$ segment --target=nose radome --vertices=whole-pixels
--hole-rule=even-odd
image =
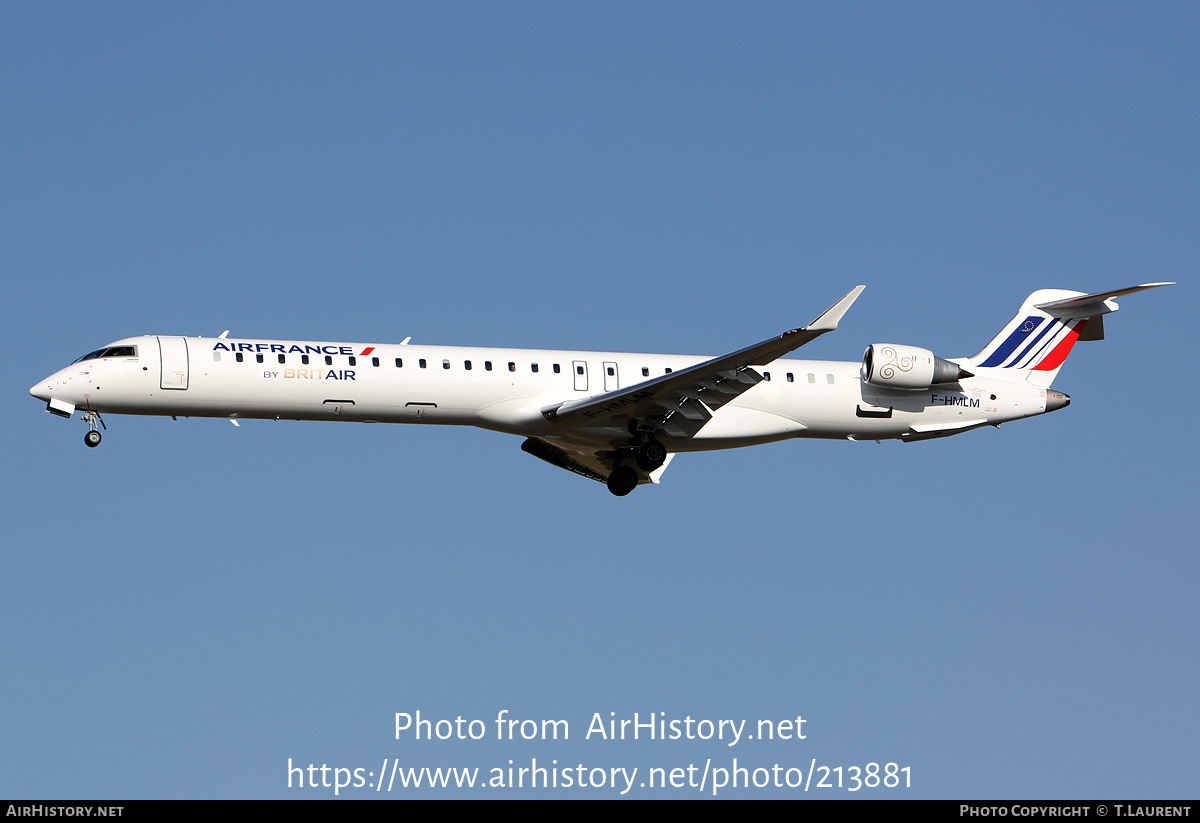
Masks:
[[[30,395],[40,400],[46,401],[48,402],[50,398],[50,391],[46,381],[42,381],[32,386],[29,391]]]

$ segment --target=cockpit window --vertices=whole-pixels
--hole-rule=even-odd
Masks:
[[[113,346],[100,349],[85,355],[75,361],[76,363],[100,358],[117,357],[137,357],[137,346]]]

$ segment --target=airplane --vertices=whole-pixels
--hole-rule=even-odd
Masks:
[[[401,344],[375,344],[245,339],[149,335],[113,341],[38,382],[30,391],[52,413],[69,419],[78,410],[89,427],[84,443],[91,448],[101,443],[102,414],[159,415],[242,419],[309,420],[469,425],[525,437],[522,450],[555,466],[606,484],[613,495],[625,496],[641,484],[656,483],[677,453],[741,447],[795,438],[922,441],[1062,409],[1070,397],[1049,387],[1076,342],[1103,339],[1103,316],[1120,308],[1114,298],[1174,283],[1156,282],[1095,294],[1055,289],[1036,290],[987,346],[975,356],[945,359],[912,345],[871,344],[860,362],[809,361],[781,358],[833,329],[866,287],[858,285],[808,325],[719,357],[630,353],[486,348]]]

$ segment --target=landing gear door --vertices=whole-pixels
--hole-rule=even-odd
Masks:
[[[160,358],[160,385],[161,389],[184,390],[188,389],[188,371],[189,367],[186,341],[184,337],[160,337],[158,339]]]
[[[587,369],[586,362],[582,361],[573,361],[572,366],[574,377],[574,389],[577,391],[586,391],[588,386]]]

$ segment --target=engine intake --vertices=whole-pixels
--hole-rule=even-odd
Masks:
[[[872,344],[865,351],[860,374],[863,381],[875,386],[911,390],[924,390],[936,385],[956,382],[974,375],[956,364],[936,356],[931,351],[917,347],[891,344]]]

